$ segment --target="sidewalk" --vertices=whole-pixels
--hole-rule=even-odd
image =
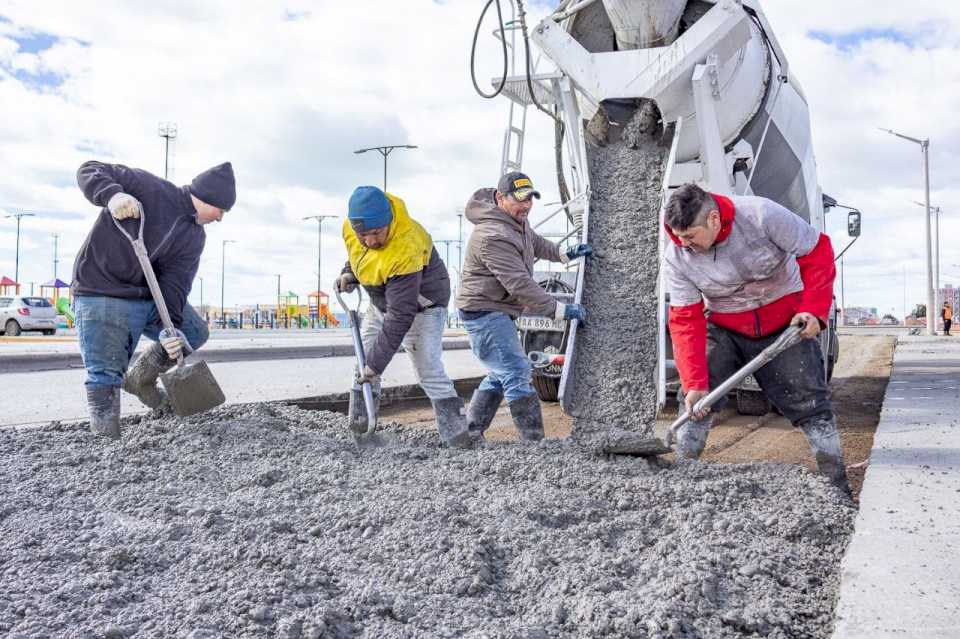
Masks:
[[[865,480],[855,531],[842,565],[842,577],[834,638],[960,638],[960,337],[900,337],[894,357],[894,364]]]

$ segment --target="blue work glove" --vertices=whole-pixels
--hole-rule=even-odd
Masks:
[[[557,302],[557,310],[555,315],[555,319],[571,320],[576,319],[586,326],[587,322],[587,310],[583,305],[577,304],[565,304]]]
[[[565,254],[567,261],[571,261],[580,257],[590,257],[593,253],[593,249],[589,244],[583,243],[574,246],[567,250]]]
[[[171,360],[176,360],[185,351],[184,356],[193,352],[193,350],[190,346],[184,333],[178,329],[171,331],[164,329],[159,332],[159,341],[162,346]]]

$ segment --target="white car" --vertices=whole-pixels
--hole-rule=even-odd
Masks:
[[[0,333],[9,336],[16,336],[25,331],[41,331],[45,335],[54,335],[56,331],[56,310],[49,300],[43,297],[24,296],[0,297]]]

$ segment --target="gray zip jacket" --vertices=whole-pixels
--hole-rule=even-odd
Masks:
[[[728,237],[715,245],[706,253],[699,253],[670,242],[663,253],[664,281],[670,296],[670,305],[676,307],[692,305],[704,300],[706,309],[721,313],[732,313],[753,310],[804,289],[797,258],[809,254],[817,245],[821,233],[800,217],[773,201],[762,197],[730,197],[735,209],[735,219]]]
[[[501,311],[516,319],[524,312],[537,315],[555,316],[558,302],[533,280],[533,266],[537,258],[562,263],[559,247],[534,232],[527,221],[520,222],[497,206],[494,188],[484,188],[475,192],[466,205],[465,215],[475,226],[469,240],[463,265],[461,285],[456,298],[456,308],[466,312]]]

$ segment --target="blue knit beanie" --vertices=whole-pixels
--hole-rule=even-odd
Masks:
[[[348,218],[355,232],[360,233],[389,225],[393,218],[392,208],[388,199],[382,190],[374,186],[361,186],[356,188],[349,200],[348,209]]]

